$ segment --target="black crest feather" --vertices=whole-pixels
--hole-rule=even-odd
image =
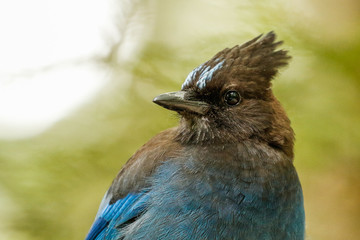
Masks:
[[[198,91],[208,91],[217,86],[223,86],[231,84],[238,85],[243,93],[250,98],[261,98],[267,96],[267,91],[271,86],[271,81],[278,72],[279,68],[287,65],[291,58],[286,50],[276,50],[283,42],[281,41],[276,41],[276,34],[272,31],[264,35],[260,35],[241,45],[237,45],[232,48],[227,48],[221,51],[208,61],[201,65],[193,71],[185,82],[183,86],[184,89],[189,88],[195,89]],[[200,84],[198,82],[201,77],[203,72],[207,69],[214,69],[221,62],[221,67],[215,71],[212,75],[211,81],[206,82],[206,88],[199,88]]]
[[[263,36],[261,35],[239,46],[238,45],[230,49],[229,48],[225,49],[214,56],[208,63],[220,58],[224,58],[227,64],[226,64],[228,68],[232,68],[234,72],[243,71],[242,74],[253,74],[259,76],[264,77],[269,80],[276,75],[279,68],[288,64],[289,59],[291,58],[286,50],[275,50],[284,42],[280,41],[276,41],[276,34],[272,31]]]
[[[286,50],[276,50],[283,42],[281,41],[276,41],[276,35],[274,32],[270,32],[264,35],[261,35],[239,46],[239,45],[232,48],[227,48],[221,51],[204,65],[212,66],[221,59],[225,60],[224,66],[214,77],[213,83],[219,85],[219,82],[223,82],[240,84],[244,94],[250,97],[258,98],[266,95],[267,90],[271,87],[271,81],[278,72],[279,68],[286,66],[291,58]]]

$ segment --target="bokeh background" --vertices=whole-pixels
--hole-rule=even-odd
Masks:
[[[283,47],[293,56],[290,66],[282,71],[273,84],[275,93],[286,109],[296,133],[295,162],[304,189],[307,239],[359,239],[360,233],[360,36],[360,2],[356,0],[263,0],[259,1],[241,0],[138,0],[93,0],[15,1],[0,1],[0,239],[49,239],[56,240],[84,238],[93,220],[102,197],[115,175],[130,156],[144,143],[160,131],[177,124],[178,116],[153,104],[152,98],[161,93],[179,89],[188,72],[224,48],[240,44],[262,33],[274,30],[285,43]]]

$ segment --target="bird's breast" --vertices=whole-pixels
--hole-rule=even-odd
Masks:
[[[187,149],[187,154],[178,159],[173,159],[160,166],[153,178],[154,182],[154,204],[159,208],[165,205],[170,207],[171,212],[181,216],[185,219],[192,219],[192,223],[202,229],[204,222],[211,224],[213,229],[238,229],[230,234],[237,236],[250,236],[256,239],[274,239],[270,236],[266,237],[257,234],[273,234],[276,228],[277,234],[282,234],[277,229],[283,227],[283,234],[287,234],[284,229],[296,228],[303,223],[303,211],[302,194],[297,175],[291,161],[287,159],[281,159],[282,154],[276,154],[272,156],[269,150],[248,150],[248,146],[231,145],[227,146],[192,148]],[[292,230],[294,237],[302,231]]]

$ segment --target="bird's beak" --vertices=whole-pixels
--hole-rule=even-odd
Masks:
[[[184,112],[182,111],[196,113],[202,115],[203,115],[210,109],[210,105],[202,101],[188,100],[185,97],[187,92],[185,91],[177,91],[179,92],[175,92],[165,93],[158,96],[153,99],[153,102],[165,108],[179,112]]]

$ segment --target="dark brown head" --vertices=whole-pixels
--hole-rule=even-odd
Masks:
[[[285,152],[288,156],[292,157],[294,135],[290,126],[290,122],[283,109],[271,90],[271,81],[281,67],[287,65],[289,58],[287,51],[275,49],[283,43],[275,41],[276,35],[272,31],[264,36],[257,37],[239,46],[224,49],[208,61],[196,68],[189,74],[184,83],[181,91],[159,95],[153,101],[166,108],[176,111],[182,116],[178,135],[180,142],[191,144],[207,144],[237,142],[249,139],[265,142],[271,146]]]

